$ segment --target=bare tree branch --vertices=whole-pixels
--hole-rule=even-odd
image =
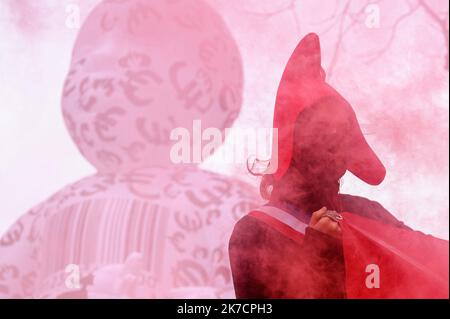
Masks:
[[[381,56],[387,52],[394,40],[399,26],[405,19],[409,17],[415,12],[418,10],[419,6],[417,3],[415,6],[411,7],[410,8],[407,12],[398,17],[390,29],[391,29],[390,35],[388,40],[382,47],[382,48],[377,51],[370,54],[368,54],[369,58],[366,62],[367,63],[371,63],[375,61],[381,57]]]
[[[297,7],[296,6],[297,0],[290,0],[288,4],[281,8],[270,12],[257,12],[246,10],[244,11],[246,12],[253,15],[261,17],[265,19],[268,19],[280,14],[287,12],[291,13],[294,20],[295,25],[298,36],[300,35],[300,20],[298,16],[296,11]]]
[[[335,50],[330,63],[327,74],[330,77],[332,77],[334,69],[338,60],[338,59],[340,52],[340,48],[341,48],[344,37],[344,25],[346,18],[347,13],[349,9],[352,0],[348,0],[346,3],[342,12],[339,24],[338,35],[337,40],[335,46]]]
[[[449,38],[448,17],[449,13],[448,9],[445,13],[445,14],[444,18],[440,17],[427,3],[425,0],[419,0],[419,3],[420,7],[424,9],[424,10],[431,19],[437,24],[441,31],[441,33],[444,39],[447,51],[446,54],[445,63],[445,67],[448,71],[449,67]]]
[[[364,56],[367,58],[366,63],[372,63],[380,58],[388,51],[395,39],[399,27],[401,23],[411,16],[417,11],[422,8],[429,17],[433,20],[440,30],[444,40],[446,48],[446,53],[445,68],[449,70],[449,45],[448,10],[444,13],[438,13],[424,0],[418,0],[413,3],[408,1],[409,7],[408,11],[398,17],[390,28],[390,33],[387,42],[379,49],[374,52],[365,53]],[[349,9],[351,0],[346,2],[344,9],[340,12],[340,16],[337,22],[332,23],[322,34],[330,31],[334,29],[337,23],[338,31],[337,39],[333,56],[328,69],[328,76],[332,76],[339,58],[340,52],[342,50],[345,36],[355,25],[363,23],[361,19],[368,4],[379,3],[381,0],[374,2],[369,0],[357,13],[351,13]],[[345,29],[344,26],[347,18],[351,18],[352,22]],[[337,15],[334,13],[324,21],[330,21]]]

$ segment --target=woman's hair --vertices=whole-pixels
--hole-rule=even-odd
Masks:
[[[274,186],[275,181],[273,175],[271,174],[265,174],[264,176],[263,174],[260,184],[260,193],[263,199],[268,200],[270,200]]]
[[[255,157],[252,161],[249,157],[247,160],[247,170],[252,176],[261,177],[260,188],[260,194],[263,199],[269,200],[273,189],[274,179],[273,174],[268,174],[262,173],[270,166],[270,160],[262,160]],[[262,164],[265,166],[261,169],[259,169],[258,166]]]

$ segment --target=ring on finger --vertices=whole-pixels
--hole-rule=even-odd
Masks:
[[[343,216],[338,213],[335,211],[328,210],[324,215],[325,216],[331,219],[336,222],[339,222],[343,220]]]

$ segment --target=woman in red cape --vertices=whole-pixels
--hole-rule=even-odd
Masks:
[[[314,34],[309,34],[299,42],[287,64],[278,89],[274,114],[274,127],[278,132],[274,137],[273,151],[271,161],[261,183],[261,194],[268,200],[267,204],[249,213],[238,221],[229,242],[229,251],[234,285],[237,298],[448,298],[448,242],[412,230],[397,219],[378,203],[361,197],[339,194],[339,180],[347,170],[368,184],[379,185],[385,177],[385,168],[364,138],[352,107],[341,95],[325,82],[325,74],[322,68],[319,38]]]

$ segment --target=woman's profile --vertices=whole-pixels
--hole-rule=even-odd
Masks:
[[[274,128],[278,129],[277,147],[273,147],[272,157],[261,183],[261,194],[269,202],[240,219],[235,227],[229,243],[229,251],[235,291],[238,298],[339,298],[367,296],[367,291],[381,291],[365,286],[358,273],[366,274],[360,265],[371,258],[380,263],[384,260],[381,256],[389,256],[391,261],[408,259],[407,265],[395,264],[397,271],[384,272],[394,277],[400,273],[415,276],[403,270],[409,267],[423,276],[423,287],[439,287],[439,289],[418,289],[418,296],[439,296],[448,294],[448,264],[434,258],[435,265],[425,264],[421,259],[390,240],[397,234],[422,240],[423,234],[415,232],[398,220],[378,203],[361,197],[340,194],[340,180],[347,170],[370,185],[378,185],[383,181],[386,171],[380,160],[365,140],[352,107],[341,95],[325,82],[325,74],[321,66],[320,42],[317,35],[309,34],[300,41],[289,60],[283,74],[278,90],[274,114]],[[446,246],[448,259],[448,242],[433,239],[429,246],[444,251]],[[382,241],[379,234],[370,233],[382,225],[388,235]],[[405,296],[403,291],[390,289],[391,297]],[[383,246],[386,242],[393,244],[388,249]],[[446,283],[447,289],[436,293]],[[357,279],[349,284],[349,277]],[[438,276],[444,276],[447,268],[447,279]],[[383,249],[379,250],[380,242]]]

